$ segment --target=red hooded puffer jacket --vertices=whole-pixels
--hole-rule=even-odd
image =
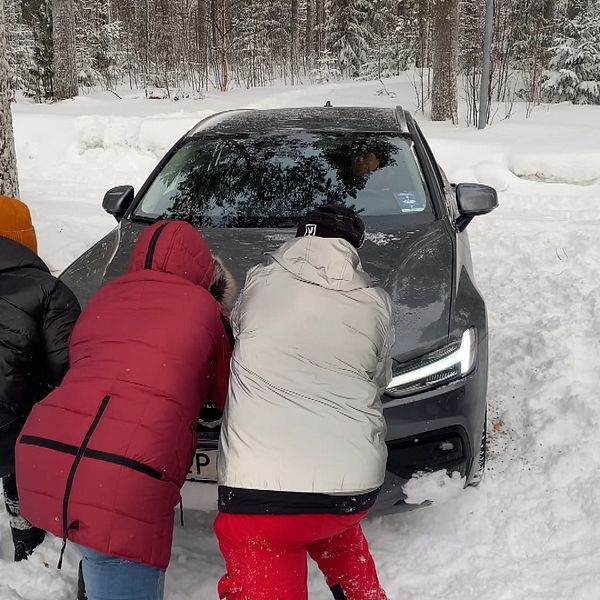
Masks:
[[[209,400],[222,410],[225,400],[229,374],[230,346],[218,303],[207,290],[213,270],[213,259],[201,235],[189,223],[158,223],[142,234],[133,253],[129,273],[107,284],[93,297],[77,323],[70,344],[70,369],[61,386],[33,408],[17,445],[17,474],[22,513],[34,525],[97,551],[165,569],[170,561],[174,511],[195,451],[197,418],[204,403]]]

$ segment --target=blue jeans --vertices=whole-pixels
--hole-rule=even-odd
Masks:
[[[88,600],[163,600],[165,572],[155,567],[100,553],[86,547],[78,546],[83,558],[82,564],[84,581]]]

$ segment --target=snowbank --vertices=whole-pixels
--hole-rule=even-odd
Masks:
[[[600,152],[584,152],[565,154],[561,153],[560,148],[554,153],[516,154],[511,157],[510,166],[511,172],[524,179],[549,183],[563,183],[579,185],[590,185],[600,180]]]
[[[89,150],[100,149],[104,151],[110,151],[116,148],[130,148],[142,153],[151,153],[157,161],[164,155],[177,140],[198,122],[198,117],[172,117],[138,118],[83,116],[75,119],[75,127],[77,138],[76,144],[78,151],[82,154]],[[206,111],[200,118],[210,115],[212,111]]]

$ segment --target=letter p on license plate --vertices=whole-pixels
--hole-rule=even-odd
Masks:
[[[215,483],[217,480],[217,462],[218,450],[205,450],[197,449],[191,468],[186,479],[189,481],[210,482]]]

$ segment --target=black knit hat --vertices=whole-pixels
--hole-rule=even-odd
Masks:
[[[343,238],[356,248],[360,248],[364,242],[365,232],[365,226],[362,220],[356,212],[352,209],[344,206],[330,204],[319,207],[312,211],[302,218],[299,224],[296,237],[311,236],[329,238]]]

